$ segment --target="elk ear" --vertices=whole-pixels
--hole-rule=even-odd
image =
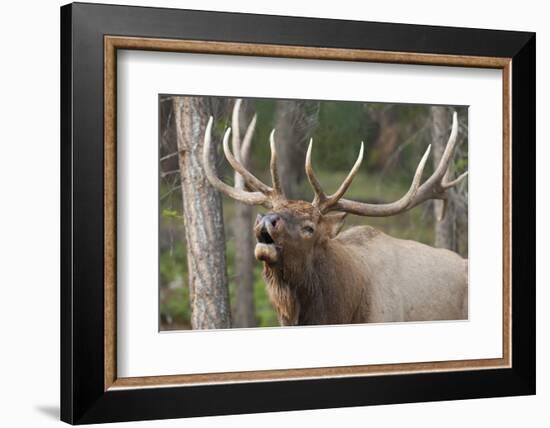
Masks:
[[[328,214],[323,217],[323,222],[326,224],[327,232],[330,238],[334,238],[341,230],[344,224],[345,219],[348,214],[344,212],[338,213]]]

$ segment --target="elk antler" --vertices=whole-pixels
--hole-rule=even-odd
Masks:
[[[211,163],[211,133],[213,118],[209,119],[205,132],[203,152],[203,161],[206,175],[211,185],[226,195],[241,202],[251,205],[261,205],[267,208],[272,208],[275,202],[280,202],[286,200],[281,188],[276,164],[277,157],[273,130],[270,137],[271,155],[270,165],[273,188],[262,182],[243,166],[241,159],[246,159],[255,125],[256,117],[255,115],[248,127],[241,145],[239,130],[239,111],[242,100],[238,99],[235,104],[232,117],[233,133],[232,143],[234,155],[229,146],[229,139],[232,129],[228,127],[223,138],[223,149],[227,160],[236,173],[235,187],[231,187],[218,178]],[[253,191],[244,190],[244,184]]]
[[[346,178],[339,188],[333,195],[327,196],[322,189],[313,171],[311,163],[311,152],[312,142],[310,141],[306,157],[305,168],[306,174],[314,190],[315,196],[312,204],[318,208],[321,213],[332,211],[340,211],[363,216],[381,217],[394,215],[408,210],[429,199],[441,199],[446,201],[447,197],[446,190],[456,185],[466,176],[467,172],[449,182],[446,177],[450,160],[455,147],[458,127],[456,111],[453,115],[453,121],[451,133],[440,163],[430,178],[419,187],[420,182],[424,167],[430,152],[431,144],[427,149],[418,166],[409,189],[403,197],[393,203],[381,204],[371,204],[354,201],[342,198],[349,187],[360,166],[363,156],[363,144],[362,142],[359,155],[355,164]]]
[[[431,199],[438,199],[443,200],[444,204],[439,220],[443,219],[445,214],[448,196],[446,191],[459,183],[468,175],[468,171],[463,173],[453,180],[448,181],[448,169],[457,141],[458,128],[457,113],[453,112],[453,117],[451,133],[438,166],[428,180],[421,185],[411,203],[409,208],[416,206],[425,201]]]
[[[257,116],[255,113],[247,128],[243,139],[241,142],[240,133],[240,108],[242,103],[242,99],[237,99],[234,104],[232,115],[232,150],[236,158],[241,164],[245,165],[248,163],[252,138],[256,124]],[[240,189],[245,189],[243,177],[239,173],[235,172],[235,188]]]

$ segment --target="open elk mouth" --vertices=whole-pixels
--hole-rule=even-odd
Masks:
[[[273,244],[274,242],[271,236],[267,230],[265,226],[262,228],[257,236],[257,239],[258,243],[269,244]]]
[[[256,229],[256,233],[257,243],[254,251],[255,259],[266,262],[268,264],[273,264],[277,262],[279,258],[277,248],[273,239],[264,224],[260,230]]]

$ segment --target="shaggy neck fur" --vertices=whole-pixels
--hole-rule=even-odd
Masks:
[[[351,271],[350,255],[343,245],[336,240],[331,239],[314,246],[314,250],[307,255],[305,260],[298,257],[280,255],[280,261],[274,265],[264,264],[264,276],[270,298],[278,314],[279,320],[282,325],[293,325],[324,324],[330,322],[330,318],[338,317],[339,313],[329,312],[335,309],[330,307],[342,300],[341,294],[346,292],[346,288],[337,283],[334,272],[347,272]]]

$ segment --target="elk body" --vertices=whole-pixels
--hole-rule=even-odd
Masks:
[[[252,121],[242,143],[239,138],[232,138],[232,152],[229,147],[230,128],[224,134],[223,147],[227,160],[242,177],[247,189],[230,187],[217,177],[210,162],[212,117],[206,129],[203,160],[207,177],[213,186],[228,196],[244,203],[262,206],[269,210],[267,214],[257,216],[254,228],[256,238],[255,257],[264,263],[264,276],[271,301],[282,325],[346,324],[351,323],[467,319],[467,261],[449,250],[430,247],[418,242],[393,238],[369,226],[360,226],[341,231],[346,214],[378,217],[395,215],[410,209],[429,199],[447,200],[446,191],[465,177],[466,173],[452,181],[447,181],[447,172],[456,141],[458,123],[454,112],[451,134],[440,163],[431,176],[421,185],[422,173],[430,150],[430,146],[420,161],[408,192],[399,200],[386,204],[370,204],[348,200],[343,197],[359,168],[363,157],[363,143],[356,162],[345,180],[333,195],[325,194],[313,171],[311,161],[311,141],[307,152],[305,166],[306,174],[315,194],[313,202],[288,200],[282,192],[277,171],[277,158],[273,131],[270,137],[272,187],[265,184],[244,168],[237,155],[243,146],[249,146],[254,126]]]

